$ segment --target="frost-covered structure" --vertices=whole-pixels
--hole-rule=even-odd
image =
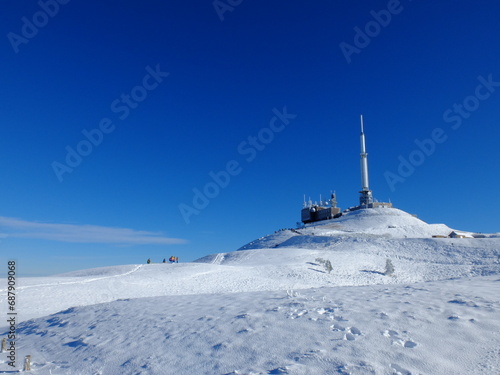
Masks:
[[[360,153],[361,188],[359,202],[359,206],[353,207],[349,209],[349,211],[366,208],[392,208],[392,203],[388,202],[378,202],[374,201],[372,191],[369,187],[368,164],[368,154],[366,151],[366,143],[364,129],[363,117],[361,114]],[[301,220],[304,224],[319,221],[340,217],[342,214],[337,206],[336,195],[332,193],[330,201],[324,203],[320,198],[320,203],[313,204],[310,199],[308,203],[304,198],[304,205],[301,211]]]

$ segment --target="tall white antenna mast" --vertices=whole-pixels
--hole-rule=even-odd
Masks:
[[[373,203],[373,199],[371,190],[369,188],[368,167],[366,147],[365,137],[364,130],[364,126],[363,115],[360,115],[361,124],[360,145],[361,152],[360,155],[360,163],[361,175],[362,189],[360,192],[360,206],[367,206]]]

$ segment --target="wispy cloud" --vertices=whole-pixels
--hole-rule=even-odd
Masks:
[[[76,243],[102,243],[125,244],[131,245],[136,244],[180,244],[188,242],[184,239],[165,237],[161,232],[140,231],[127,228],[103,227],[104,226],[66,224],[31,222],[16,218],[0,217],[0,227],[2,227],[0,237],[40,239]]]

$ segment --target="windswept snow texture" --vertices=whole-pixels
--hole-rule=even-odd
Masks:
[[[443,225],[430,225],[398,209],[371,209],[352,212],[341,218],[295,230],[283,230],[255,241],[238,251],[211,255],[189,264],[126,265],[79,271],[52,277],[19,279],[17,291],[18,325],[18,370],[26,353],[33,356],[32,374],[88,374],[92,375],[141,374],[495,374],[500,372],[500,238],[466,239],[430,238],[434,235],[448,234],[453,230]],[[10,372],[4,352],[0,357],[0,374]],[[394,265],[394,276],[385,276],[386,259]],[[0,306],[7,306],[6,289],[0,289]],[[328,259],[334,268],[329,273],[324,264]],[[7,330],[4,323],[0,336],[5,337]]]

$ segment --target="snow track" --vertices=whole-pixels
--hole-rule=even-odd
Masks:
[[[225,257],[225,253],[217,253],[215,257],[212,262],[212,264],[214,264],[218,265],[222,263]]]
[[[113,278],[117,278],[129,275],[137,271],[144,266],[142,265],[137,265],[136,267],[129,271],[122,274],[93,278],[64,282],[65,281],[51,283],[33,284],[35,285],[21,286],[16,288],[18,291],[33,288],[45,287],[56,286],[70,285],[77,284],[82,284],[94,282],[108,279]],[[5,292],[7,289],[0,289],[0,292]]]

